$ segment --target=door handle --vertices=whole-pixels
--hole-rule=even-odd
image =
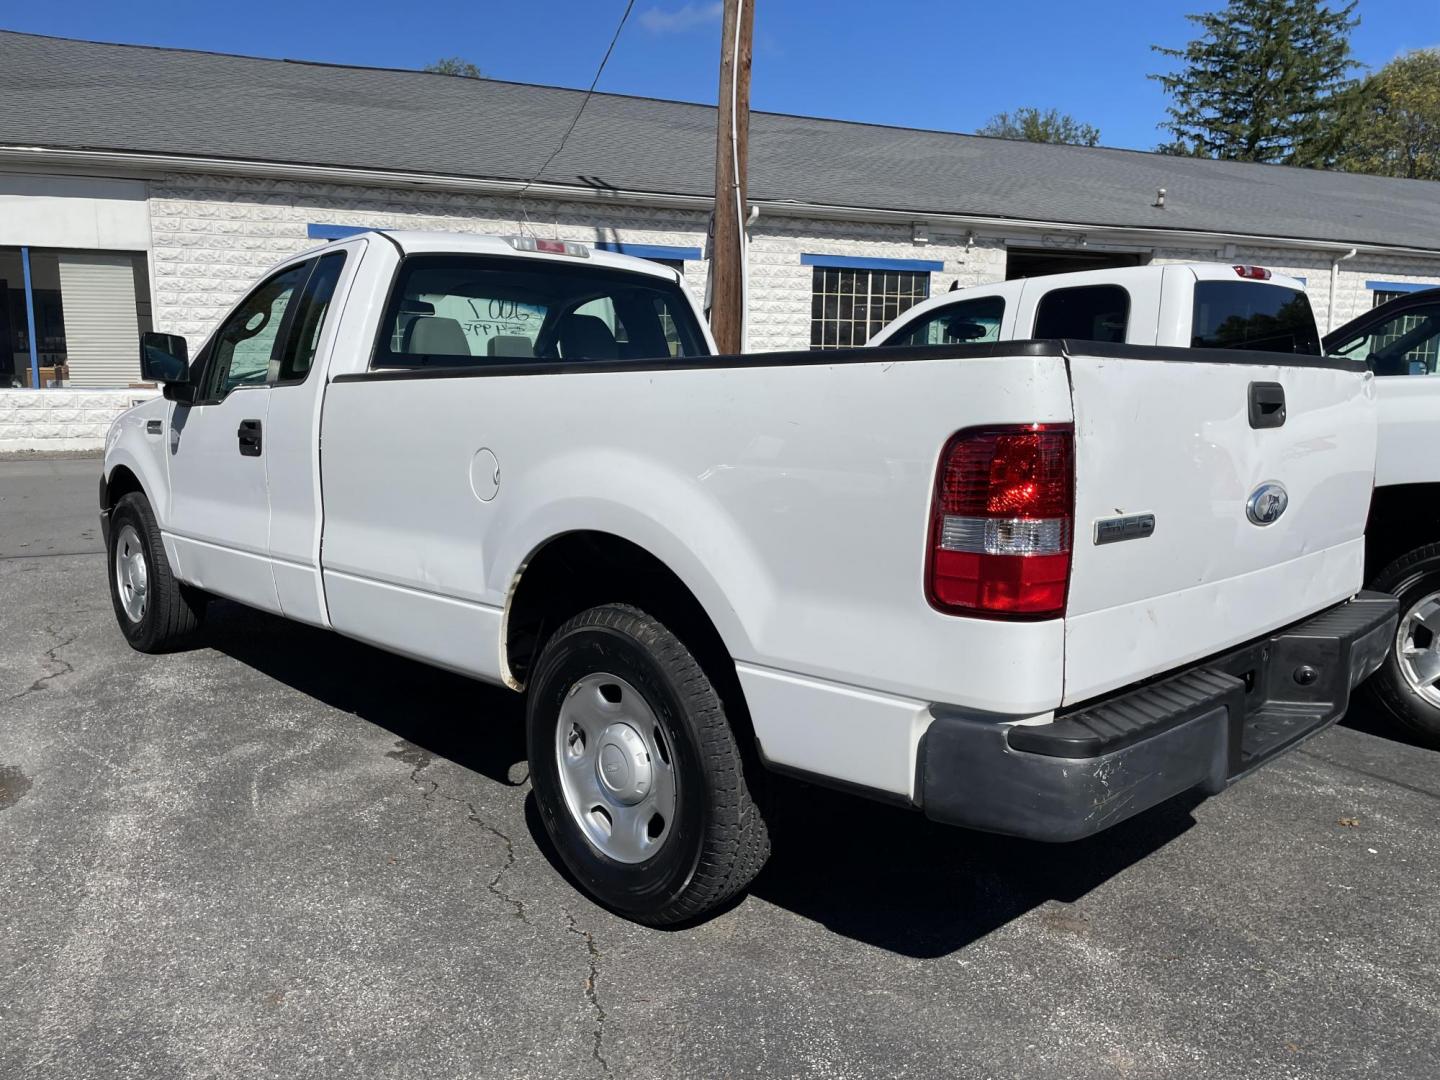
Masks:
[[[257,419],[246,419],[241,421],[237,432],[239,451],[242,456],[260,456],[262,452],[262,422]]]
[[[1249,396],[1248,403],[1249,423],[1252,429],[1278,428],[1284,425],[1286,417],[1286,406],[1284,389],[1281,384],[1270,382],[1251,382],[1249,386]]]

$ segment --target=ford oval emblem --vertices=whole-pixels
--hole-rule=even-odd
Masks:
[[[1246,504],[1246,516],[1254,524],[1261,527],[1271,525],[1282,516],[1288,505],[1288,492],[1279,482],[1265,482],[1258,486],[1250,495]]]

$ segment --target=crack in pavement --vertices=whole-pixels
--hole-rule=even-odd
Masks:
[[[534,925],[529,917],[524,901],[501,887],[500,882],[517,864],[514,842],[508,835],[482,817],[471,802],[440,792],[436,781],[422,781],[420,774],[435,760],[432,754],[401,739],[397,744],[399,749],[387,752],[386,756],[412,766],[409,780],[422,789],[422,798],[429,802],[437,792],[443,800],[464,806],[467,811],[467,820],[491,833],[503,844],[506,861],[487,884],[487,891],[511,907],[515,916],[529,925]],[[604,1025],[608,1016],[599,999],[598,985],[602,955],[595,944],[593,932],[580,928],[572,914],[565,912],[568,932],[583,939],[587,948],[588,973],[583,984],[585,997],[595,1015],[591,1054],[605,1076],[612,1075],[611,1067],[603,1052]]]
[[[0,561],[30,560],[82,556],[104,555],[105,551],[99,548],[87,550],[68,552],[49,552],[0,555]]]
[[[596,1020],[593,1035],[592,1055],[605,1075],[611,1075],[611,1068],[603,1053],[603,1042],[604,1026],[607,1016],[598,996],[599,965],[601,958],[601,954],[595,944],[592,932],[578,928],[574,916],[566,912],[567,931],[580,937],[585,941],[588,953],[589,973],[584,984],[585,995],[595,1014]]]
[[[469,812],[469,820],[483,828],[495,836],[503,843],[507,861],[487,884],[487,890],[493,895],[513,907],[515,916],[525,922],[529,922],[524,901],[499,887],[500,880],[517,864],[513,842],[509,836],[479,816],[472,803],[466,801],[465,805]]]
[[[15,701],[36,692],[48,689],[50,681],[74,672],[73,665],[58,656],[58,651],[72,644],[78,639],[78,632],[59,642],[44,652],[41,663],[48,668],[57,668],[35,679],[28,688],[6,697],[5,702]],[[58,638],[61,632],[53,626],[47,625],[43,631],[53,638]]]
[[[409,777],[410,781],[423,789],[426,785],[420,781],[419,776],[434,760],[433,755],[426,751],[403,740],[398,740],[396,744],[400,749],[387,752],[385,756],[413,766]],[[421,795],[427,802],[438,789],[438,783],[429,780],[429,789]]]

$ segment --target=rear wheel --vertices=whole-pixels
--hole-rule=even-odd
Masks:
[[[1373,588],[1394,594],[1399,600],[1400,614],[1395,643],[1384,664],[1368,684],[1374,697],[1414,736],[1432,746],[1440,747],[1440,544],[1429,544],[1404,555],[1385,568],[1372,583]]]
[[[528,704],[528,750],[536,799],[544,824],[562,859],[584,889],[602,904],[638,921],[656,926],[687,921],[713,910],[746,887],[762,867],[769,850],[768,833],[747,783],[740,750],[718,693],[695,657],[663,623],[635,607],[607,605],[585,611],[563,624],[547,642],[536,666]]]
[[[109,565],[110,590],[117,621],[129,644],[140,652],[166,652],[186,644],[193,636],[203,616],[205,601],[203,595],[176,581],[166,558],[158,524],[144,494],[133,492],[119,499],[111,514]]]

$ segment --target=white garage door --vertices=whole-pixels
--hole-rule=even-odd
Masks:
[[[138,380],[138,325],[133,261],[130,255],[118,254],[61,252],[58,259],[63,304],[65,340],[70,386],[124,387]]]

